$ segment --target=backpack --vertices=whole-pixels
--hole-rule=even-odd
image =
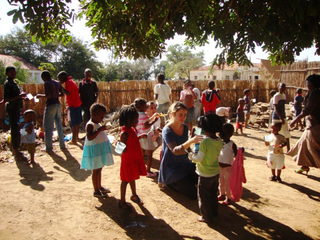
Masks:
[[[188,109],[193,107],[194,105],[194,95],[192,94],[192,90],[188,89],[186,93],[185,100],[184,98],[184,103],[185,105]]]

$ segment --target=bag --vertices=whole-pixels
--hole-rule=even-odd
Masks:
[[[193,107],[194,105],[194,96],[191,91],[193,90],[188,89],[186,93],[185,100],[184,98],[184,103],[185,105],[188,109]]]

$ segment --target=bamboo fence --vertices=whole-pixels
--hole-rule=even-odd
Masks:
[[[107,108],[108,112],[114,112],[122,106],[133,102],[135,98],[140,97],[144,98],[148,101],[154,100],[153,88],[158,83],[155,81],[122,81],[120,82],[99,82],[97,83],[99,90],[99,102],[102,102]],[[220,88],[221,100],[220,106],[230,106],[234,109],[237,107],[239,98],[243,97],[243,90],[247,88],[251,89],[252,92],[251,97],[256,99],[260,102],[269,102],[269,90],[275,90],[279,81],[275,80],[270,80],[266,81],[260,80],[236,80],[216,80],[216,88]],[[37,104],[32,100],[28,101],[24,101],[23,111],[27,109],[33,109],[37,116],[36,123],[37,127],[42,125],[43,114],[45,106],[45,99],[41,99]],[[172,88],[171,101],[179,101],[180,96],[180,92],[183,88],[183,81],[165,81]],[[21,86],[24,92],[30,93],[34,96],[39,93],[44,93],[44,84],[25,84]],[[63,120],[66,124],[67,108],[65,97],[60,98]],[[195,85],[201,92],[207,89],[208,80],[195,81]],[[4,120],[6,115],[4,105],[0,105],[0,128],[3,129],[4,125]],[[0,99],[3,99],[3,87],[0,85]]]

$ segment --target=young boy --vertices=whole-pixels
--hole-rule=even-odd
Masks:
[[[66,96],[67,103],[69,108],[71,121],[70,120],[70,125],[72,129],[72,138],[71,143],[76,145],[79,139],[79,128],[82,121],[81,108],[81,102],[79,94],[79,90],[76,84],[72,79],[72,77],[68,75],[65,71],[61,71],[57,76],[61,84],[65,84],[65,88],[62,87]]]
[[[79,91],[80,97],[82,104],[81,106],[84,113],[83,115],[84,127],[86,124],[90,119],[90,109],[91,105],[97,101],[99,92],[97,85],[97,83],[93,80],[92,79],[92,73],[90,69],[86,68],[84,72],[84,80],[83,78],[79,85]]]
[[[294,105],[295,113],[295,117],[297,117],[302,111],[302,104],[304,100],[304,97],[302,95],[302,90],[303,89],[299,88],[296,93],[297,93],[294,99]],[[300,118],[297,122],[295,127],[290,130],[298,129],[299,124],[300,126],[300,131],[303,131],[304,128],[302,122]]]
[[[65,149],[64,137],[62,125],[61,108],[59,97],[64,95],[63,90],[61,84],[57,81],[52,79],[49,71],[46,70],[42,72],[41,77],[44,82],[45,94],[37,94],[37,98],[46,98],[46,106],[44,111],[43,126],[45,131],[45,135],[44,137],[46,146],[45,151],[48,153],[52,153],[53,149],[52,143],[52,139],[54,124],[55,123],[58,132],[60,149]]]
[[[279,134],[280,129],[281,131],[282,123],[280,122],[272,124],[271,129],[272,137],[270,141],[265,141],[265,145],[270,147],[269,148],[269,149],[267,161],[267,165],[270,169],[271,167],[272,176],[268,179],[271,181],[276,181],[280,183],[282,182],[280,175],[281,175],[281,171],[284,166],[284,162],[285,158],[283,151],[283,147],[287,145],[287,143],[286,139],[283,135]],[[275,169],[277,169],[277,174],[276,176]]]
[[[251,93],[250,89],[245,89],[243,93],[244,93],[244,98],[243,98],[245,102],[244,110],[246,111],[245,118],[245,122],[244,127],[247,128],[248,128],[248,124],[250,117],[251,102],[250,97]]]
[[[220,103],[220,94],[218,88],[216,91],[215,86],[215,82],[213,81],[209,81],[207,90],[203,91],[201,98],[201,102],[203,105],[204,115],[213,114],[217,113],[216,112],[217,104]]]
[[[20,111],[22,107],[23,103],[22,99],[25,99],[26,93],[21,92],[17,84],[14,80],[16,76],[16,69],[10,65],[6,70],[7,79],[4,84],[4,98],[3,100],[6,104],[6,112],[8,113],[11,132],[11,136],[12,152],[14,156],[16,161],[19,160],[24,160],[26,159],[23,155],[19,150],[21,137],[20,132],[19,122],[20,116]]]
[[[245,102],[243,98],[240,98],[238,101],[239,105],[236,112],[237,113],[236,124],[236,134],[238,134],[238,133],[239,128],[241,133],[243,136],[243,123],[245,120],[244,112],[244,108]]]
[[[21,143],[26,145],[26,148],[30,156],[30,160],[28,160],[28,164],[32,164],[32,165],[36,164],[34,159],[35,147],[35,141],[36,137],[34,129],[34,123],[36,116],[35,112],[31,109],[27,109],[23,114],[25,124],[21,130]]]
[[[170,86],[165,83],[164,84],[165,76],[163,73],[159,73],[157,76],[158,82],[159,83],[155,85],[154,90],[154,97],[156,101],[157,105],[157,112],[159,113],[163,113],[167,114],[170,104],[171,89]]]

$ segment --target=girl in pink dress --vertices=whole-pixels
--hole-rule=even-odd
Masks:
[[[138,113],[133,104],[129,106],[123,107],[120,111],[119,120],[121,128],[121,132],[120,141],[126,145],[126,147],[122,153],[121,158],[120,179],[121,177],[121,199],[118,206],[122,209],[128,209],[129,207],[125,200],[127,184],[129,183],[132,193],[131,200],[139,205],[143,204],[136,192],[136,187],[135,180],[139,179],[141,175],[142,176],[146,176],[147,174],[145,165],[140,146],[139,140],[135,129],[138,123]]]

